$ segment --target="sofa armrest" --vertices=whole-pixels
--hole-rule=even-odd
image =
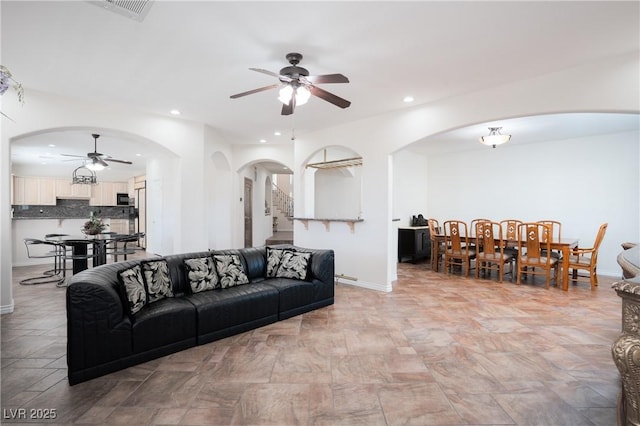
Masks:
[[[118,290],[117,271],[124,267],[120,263],[117,267],[106,265],[82,272],[72,277],[66,292],[67,324],[67,358],[69,382],[74,385],[74,377],[80,372],[107,363],[118,360],[132,353],[131,321],[125,311]]]

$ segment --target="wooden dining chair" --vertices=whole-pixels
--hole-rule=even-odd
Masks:
[[[471,260],[475,259],[476,253],[475,249],[470,247],[466,222],[458,220],[448,220],[443,223],[445,243],[444,260],[444,268],[450,272],[452,266],[457,266],[464,267],[465,271],[465,276],[468,277],[471,265]]]
[[[546,242],[548,238],[550,242],[557,241],[561,241],[561,229],[562,227],[561,222],[554,220],[540,220],[537,222],[544,224],[549,225],[549,230],[543,234],[543,242]],[[551,250],[551,256],[557,259],[562,259],[562,252],[558,250]],[[546,254],[543,250],[543,254],[546,255]]]
[[[479,278],[481,269],[486,274],[495,271],[498,273],[499,282],[502,282],[505,271],[505,264],[511,264],[511,275],[513,275],[513,267],[512,263],[513,255],[505,254],[504,249],[502,230],[500,223],[488,221],[480,221],[475,223],[476,249],[476,278]]]
[[[579,270],[585,270],[589,273],[587,277],[590,283],[592,291],[598,285],[597,274],[597,259],[599,247],[605,235],[608,224],[606,222],[600,226],[592,248],[575,248],[569,258],[569,268],[572,273],[572,280],[575,285],[580,277]]]
[[[437,271],[440,262],[443,258],[445,245],[443,239],[439,239],[436,237],[442,233],[438,220],[432,218],[427,219],[427,223],[429,227],[430,234],[431,248],[431,267],[433,271]]]
[[[504,252],[512,256],[514,260],[517,259],[518,247],[518,226],[523,222],[519,220],[515,219],[506,219],[501,221],[500,222],[502,232],[504,244]]]
[[[558,284],[558,267],[559,263],[558,259],[548,255],[543,255],[544,252],[551,253],[551,238],[544,238],[544,235],[552,232],[550,225],[537,222],[522,223],[518,227],[518,256],[516,264],[517,272],[517,284],[520,284],[523,273],[534,275],[545,275],[545,287],[549,289],[551,278],[551,270],[555,271],[553,278]]]

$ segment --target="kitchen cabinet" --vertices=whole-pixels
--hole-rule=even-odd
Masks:
[[[413,262],[422,258],[429,258],[431,254],[431,244],[429,228],[428,226],[420,226],[416,227],[402,227],[398,228],[398,262],[402,262],[402,258],[410,257]]]
[[[91,193],[92,185],[78,184],[72,184],[70,180],[64,179],[55,179],[56,187],[56,198],[80,198],[85,199],[91,197]]]
[[[56,188],[55,181],[49,178],[29,177],[25,177],[13,176],[13,192],[12,205],[56,205]]]
[[[109,229],[107,229],[111,232],[114,232],[118,234],[129,234],[129,220],[127,219],[110,219]]]
[[[95,206],[117,206],[117,193],[128,193],[128,184],[125,182],[99,182],[98,184],[93,186],[90,201],[90,205]]]

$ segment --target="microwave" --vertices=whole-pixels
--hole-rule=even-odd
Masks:
[[[127,205],[129,205],[129,198],[128,193],[117,193],[116,196],[116,201],[118,206]]]

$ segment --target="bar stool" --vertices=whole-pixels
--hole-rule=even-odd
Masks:
[[[30,238],[25,238],[24,241],[27,252],[27,257],[34,259],[54,259],[54,268],[43,272],[42,275],[24,279],[20,281],[20,285],[33,285],[49,283],[55,283],[58,285],[64,282],[64,268],[60,266],[65,262],[60,263],[64,248],[62,248],[56,243]]]

